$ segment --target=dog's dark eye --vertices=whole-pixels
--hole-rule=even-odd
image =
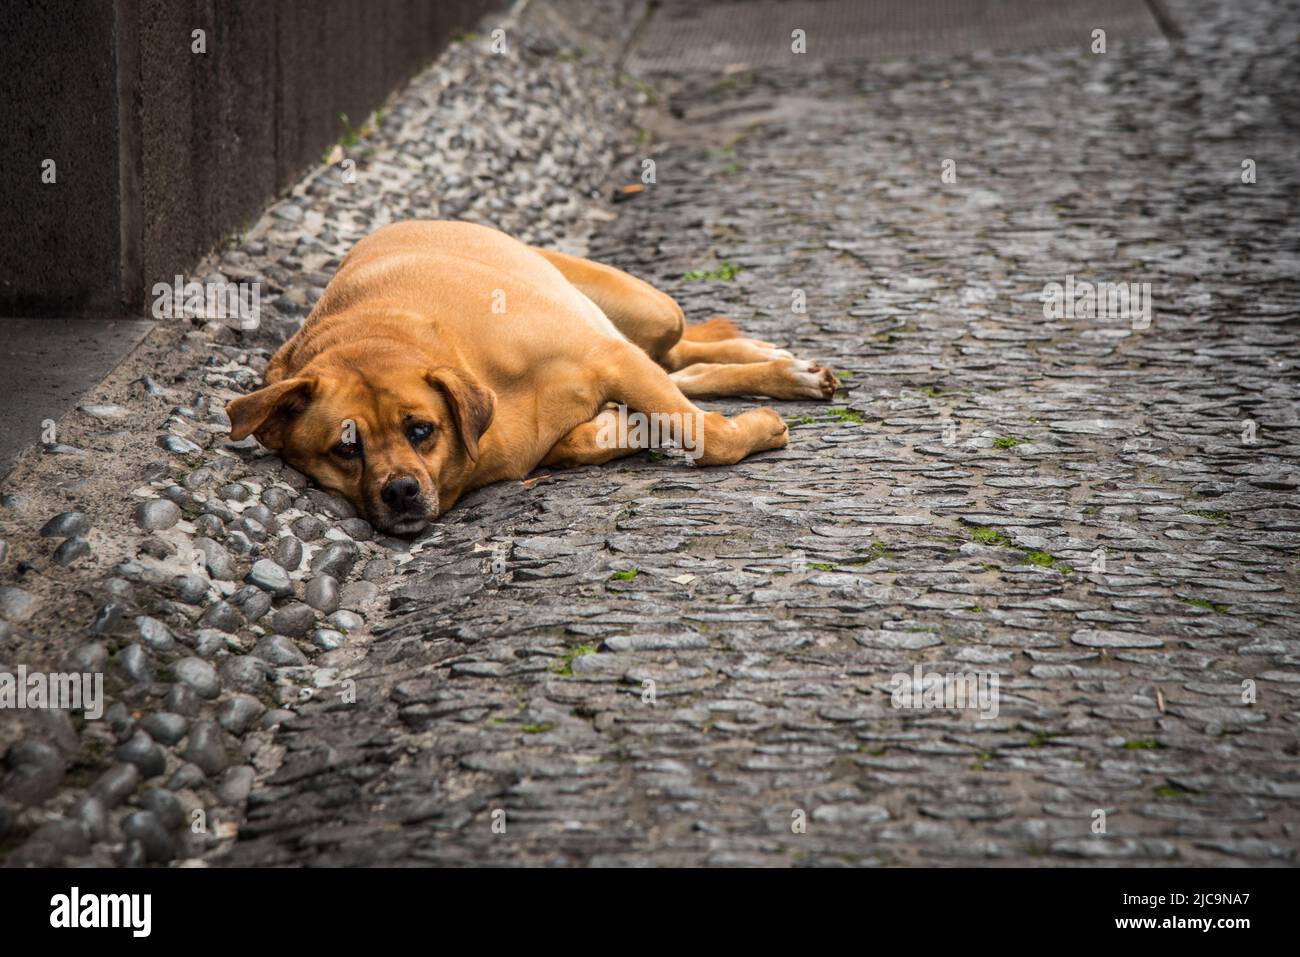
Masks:
[[[420,444],[429,438],[434,433],[434,425],[427,423],[416,423],[407,427],[406,433],[409,441],[414,445]]]
[[[348,460],[354,459],[360,456],[362,452],[362,448],[359,442],[348,443],[340,442],[331,448],[332,454],[341,459]]]

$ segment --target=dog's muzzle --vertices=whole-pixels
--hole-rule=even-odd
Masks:
[[[431,518],[436,517],[437,508],[430,508],[419,481],[411,476],[400,476],[389,479],[382,487],[380,493],[382,508],[376,510],[381,514],[375,516],[374,524],[386,532],[403,535],[416,534],[427,526]]]

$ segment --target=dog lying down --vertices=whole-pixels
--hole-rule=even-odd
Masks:
[[[525,478],[534,468],[604,463],[655,444],[654,430],[626,427],[630,415],[676,424],[700,465],[724,465],[788,443],[784,419],[769,407],[755,408],[730,418],[696,408],[691,398],[754,395],[783,399],[830,399],[839,383],[831,371],[759,340],[744,338],[721,317],[688,327],[676,300],[618,269],[565,254],[533,248],[491,228],[456,221],[411,221],[385,226],[359,242],[347,256],[303,326],[271,359],[262,389],[227,404],[233,439],[251,435],[322,486],[345,497],[380,530],[396,534],[417,534],[468,491],[500,480]]]

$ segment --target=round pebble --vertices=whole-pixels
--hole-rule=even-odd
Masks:
[[[266,679],[267,665],[265,661],[252,655],[233,655],[226,659],[221,665],[221,677],[227,686],[243,691],[258,691],[265,683]]]
[[[339,528],[351,538],[358,541],[369,541],[373,536],[373,528],[366,520],[359,518],[352,518],[339,522]]]
[[[289,572],[295,571],[301,566],[304,552],[303,543],[293,535],[286,535],[277,540],[274,550],[274,561]]]
[[[342,646],[345,640],[345,636],[342,632],[331,629],[319,629],[311,636],[314,645],[324,651],[332,651]]]
[[[149,616],[141,616],[136,621],[138,634],[145,645],[156,652],[166,652],[172,650],[175,645],[175,639],[166,625],[157,619]]]
[[[91,547],[86,539],[78,536],[67,539],[58,546],[54,553],[54,561],[58,564],[65,567],[70,565],[78,559],[90,555]]]
[[[204,565],[208,573],[214,580],[223,581],[233,581],[236,573],[233,559],[225,547],[211,538],[205,536],[195,538],[193,545],[203,555]]]
[[[333,542],[318,552],[311,562],[311,570],[316,574],[327,574],[339,581],[346,579],[360,553],[359,547],[352,541]]]
[[[164,863],[172,859],[174,855],[173,841],[154,812],[145,810],[131,813],[124,820],[122,824],[123,833],[129,841],[138,841],[143,848],[148,861],[156,863]]]
[[[66,538],[84,535],[90,529],[90,522],[86,515],[79,511],[69,511],[57,515],[48,520],[42,527],[39,534],[43,537],[51,537]]]
[[[195,765],[210,777],[220,773],[225,767],[228,760],[224,744],[223,731],[216,721],[205,721],[194,726],[191,730],[183,756],[185,760]]]
[[[276,597],[283,597],[292,593],[292,584],[288,574],[282,566],[269,559],[259,559],[253,565],[245,580]]]
[[[287,637],[277,634],[264,636],[258,641],[253,651],[254,655],[273,665],[281,667],[298,666],[306,664],[306,657],[298,647]]]
[[[268,509],[277,514],[292,506],[293,496],[284,490],[270,486],[261,493],[261,501]]]
[[[339,606],[340,589],[337,581],[333,576],[326,574],[319,574],[310,581],[305,590],[305,599],[308,604],[322,613],[328,615],[336,611]]]
[[[180,601],[189,605],[196,605],[202,603],[208,594],[209,584],[207,579],[201,576],[193,574],[183,574],[172,577],[171,584],[173,592]]]
[[[317,540],[325,534],[326,526],[322,521],[310,515],[305,515],[294,520],[290,526],[295,536],[303,541],[309,542]]]
[[[326,624],[335,629],[346,632],[359,628],[364,624],[364,618],[353,611],[342,609],[329,616],[326,620]]]
[[[134,764],[122,763],[111,767],[101,775],[91,787],[91,794],[100,800],[106,808],[114,808],[135,791],[140,779],[140,771]]]
[[[136,683],[148,683],[153,681],[154,675],[152,664],[148,653],[140,643],[132,643],[120,651],[115,659],[116,664],[126,676]]]
[[[206,610],[199,620],[199,624],[206,628],[213,628],[231,634],[237,633],[243,623],[243,617],[238,610],[226,601],[222,600],[215,603]]]
[[[39,804],[51,796],[62,782],[65,771],[65,764],[57,749],[48,742],[33,738],[25,738],[12,745],[6,755],[5,761],[10,773],[4,784],[4,796],[25,804]]]
[[[140,771],[143,778],[147,779],[163,773],[166,768],[166,759],[162,751],[146,731],[137,730],[125,743],[117,748],[116,757],[120,760],[135,765]]]
[[[151,531],[156,531],[168,529],[174,526],[181,518],[181,509],[172,501],[165,499],[152,499],[139,504],[133,512],[133,519],[140,528]]]
[[[156,712],[145,717],[141,722],[141,727],[156,741],[164,745],[170,746],[174,745],[182,739],[187,732],[189,723],[184,716],[169,712]]]
[[[227,732],[239,736],[248,731],[267,709],[259,699],[246,694],[236,694],[223,702],[217,713],[217,720]]]
[[[271,619],[271,627],[279,634],[294,637],[302,636],[315,624],[316,616],[315,610],[310,606],[300,602],[289,602],[274,612]]]
[[[196,657],[188,657],[176,662],[173,666],[173,672],[177,679],[192,689],[199,697],[207,699],[215,698],[221,689],[216,672],[208,662]]]

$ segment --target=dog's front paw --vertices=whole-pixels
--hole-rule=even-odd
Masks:
[[[755,450],[766,450],[783,448],[787,446],[789,439],[789,432],[788,427],[783,417],[770,407],[761,407],[744,414],[753,417],[761,422],[761,426],[766,432],[766,438],[762,439]]]

